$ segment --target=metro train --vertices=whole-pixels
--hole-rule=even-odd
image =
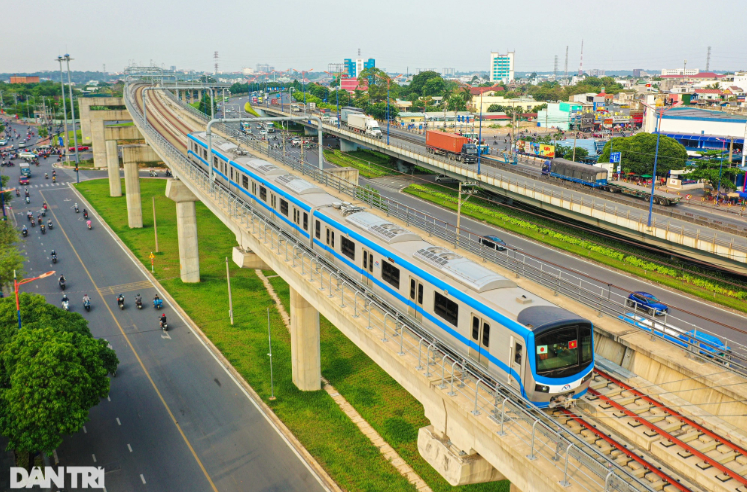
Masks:
[[[383,300],[420,323],[452,351],[486,370],[493,378],[512,387],[540,408],[570,406],[587,391],[594,366],[593,323],[521,288],[513,281],[448,249],[431,244],[414,232],[401,227],[357,205],[342,201],[316,185],[262,159],[236,155],[237,146],[215,135],[212,139],[215,177],[237,194],[246,198],[259,213],[324,257],[351,278],[370,288]],[[188,135],[188,157],[208,172],[206,134],[202,132]]]

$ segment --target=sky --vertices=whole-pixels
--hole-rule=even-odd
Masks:
[[[515,71],[552,71],[557,54],[559,73],[564,71],[566,45],[568,46],[568,72],[578,72],[583,38],[583,69],[619,70],[677,68],[687,59],[687,67],[705,70],[707,50],[711,45],[711,70],[747,70],[747,45],[743,25],[745,0],[681,0],[675,4],[658,0],[629,0],[621,2],[594,2],[574,0],[473,1],[462,3],[451,0],[380,0],[365,2],[328,0],[268,2],[248,0],[197,1],[132,0],[105,2],[98,0],[27,0],[18,6],[30,15],[23,21],[5,22],[0,58],[0,73],[58,70],[57,56],[68,52],[74,59],[70,69],[120,71],[130,63],[212,71],[217,50],[220,71],[236,71],[265,62],[279,69],[326,71],[329,64],[356,57],[359,48],[363,58],[375,58],[377,66],[391,72],[413,72],[419,68],[455,68],[459,71],[488,70],[491,51],[515,51]]]

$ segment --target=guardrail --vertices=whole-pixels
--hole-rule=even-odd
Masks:
[[[483,166],[480,175],[476,174],[476,166],[430,154],[425,154],[420,151],[395,143],[386,144],[384,141],[340,128],[335,125],[324,124],[325,131],[359,141],[373,148],[378,147],[438,168],[456,167],[464,170],[464,176],[472,176],[481,181],[490,178],[500,181],[500,187],[508,189],[508,185],[514,185],[518,188],[531,189],[533,199],[550,203],[553,198],[559,198],[557,191],[537,184],[533,176],[531,184],[519,183],[517,175],[513,170],[505,174],[490,166]],[[672,224],[667,220],[662,221],[660,217],[653,216],[652,227],[666,229],[668,234],[677,234],[698,241],[709,244],[717,245],[747,254],[747,244],[735,244],[733,238],[721,238],[715,233],[706,235],[699,230],[694,230],[681,225]],[[570,197],[570,203],[583,207],[588,207],[592,210],[603,210],[621,220],[631,220],[638,224],[648,224],[648,212],[641,211],[637,215],[612,209],[604,202],[597,202],[592,195],[589,201],[587,194],[576,190],[582,196]],[[732,228],[727,225],[714,223],[714,228],[728,231]],[[282,114],[287,114],[275,107],[270,108]],[[536,193],[544,195],[547,199],[537,198]],[[604,200],[610,198],[605,196]]]
[[[205,171],[190,160],[143,119],[127,87],[125,100],[134,120],[153,148],[170,166],[176,176],[198,190],[198,195],[207,195],[239,225],[246,227],[282,260],[299,270],[302,278],[312,284],[340,307],[348,310],[353,318],[365,317],[368,329],[380,331],[382,343],[392,343],[392,349],[406,363],[418,365],[413,368],[429,378],[441,373],[441,384],[436,386],[450,397],[468,399],[473,417],[487,416],[498,429],[496,435],[503,436],[510,434],[521,440],[530,450],[529,460],[541,459],[564,474],[560,485],[573,484],[587,491],[612,491],[629,492],[651,490],[646,483],[635,477],[613,460],[560,425],[551,417],[517,394],[514,389],[494,380],[477,366],[448,350],[446,345],[422,328],[418,322],[387,305],[381,304],[377,297],[326,262],[305,244],[286,234],[261,212],[256,210],[240,196],[209,178]],[[316,177],[321,178],[327,174],[310,166]],[[382,204],[369,194],[369,204]],[[328,183],[335,177],[327,175]]]
[[[535,257],[510,249],[501,252],[485,246],[480,242],[481,236],[461,227],[458,234],[456,226],[389,198],[381,197],[375,190],[350,183],[315,166],[292,157],[262,142],[248,138],[235,128],[219,124],[217,130],[234,139],[242,145],[281,162],[300,174],[363,202],[431,235],[441,238],[454,245],[455,249],[461,248],[478,255],[485,261],[489,261],[553,290],[556,294],[563,294],[595,310],[600,316],[606,314],[626,322],[642,331],[650,333],[653,340],[661,340],[683,349],[687,356],[714,363],[735,373],[747,377],[747,346],[669,314],[662,317],[653,316],[639,309],[637,305],[629,306],[628,298],[613,291],[609,285],[601,285],[566,272]],[[164,91],[164,95],[202,121],[208,122],[207,116],[191,107],[176,100],[170,92]],[[696,334],[708,334],[721,340],[729,349],[725,351],[721,347],[704,340],[694,338],[692,332]]]

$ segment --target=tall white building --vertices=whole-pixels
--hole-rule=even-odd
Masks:
[[[698,68],[688,69],[678,68],[676,69],[661,69],[661,75],[683,75],[683,70],[685,75],[695,75],[701,72]]]
[[[491,52],[490,73],[490,81],[494,83],[500,82],[507,83],[514,80],[514,52],[509,52],[506,54],[500,54],[496,52]]]

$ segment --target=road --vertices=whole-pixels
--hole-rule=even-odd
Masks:
[[[730,328],[744,329],[744,315],[735,313],[723,308],[683,294],[671,289],[589,261],[533,241],[519,235],[487,225],[481,222],[462,217],[461,227],[480,235],[496,235],[504,239],[511,247],[580,277],[584,277],[594,284],[605,288],[609,286],[612,292],[625,296],[634,291],[645,291],[653,294],[669,305],[673,316],[683,321],[680,328],[690,330],[697,327],[711,331],[723,338],[747,345],[747,334],[736,331]],[[402,178],[391,179],[385,178],[370,180],[360,176],[359,181],[360,186],[370,186],[379,191],[382,195],[452,224],[456,224],[456,214],[407,194],[400,192]],[[236,99],[231,117],[252,117],[243,111],[243,104],[247,98]],[[305,151],[306,158],[309,163],[317,166],[317,152]],[[432,180],[433,176],[416,176],[413,181]],[[288,146],[287,152],[298,155],[300,149]],[[257,125],[251,125],[251,131],[259,138]],[[326,162],[324,167],[334,167]],[[388,183],[392,181],[399,182],[394,185]],[[334,143],[334,139],[324,144]]]
[[[67,438],[55,452],[61,466],[103,466],[106,470],[106,488],[109,492],[139,490],[188,491],[221,490],[324,491],[316,477],[248,396],[169,304],[163,310],[168,316],[169,332],[162,332],[158,326],[158,315],[149,302],[157,292],[139,265],[132,261],[94,215],[92,231],[87,229],[82,214],[73,212],[73,203],[78,200],[68,184],[75,179],[73,170],[59,170],[60,184],[55,186],[33,177],[30,189],[31,204],[35,209],[46,202],[50,208],[46,218],[52,220],[55,228],[42,236],[37,225],[21,243],[29,276],[56,269],[57,276],[28,284],[23,290],[44,295],[50,303],[59,304],[62,295],[55,278],[64,272],[72,309],[87,318],[94,337],[108,339],[120,359],[118,374],[111,381],[110,395],[90,411],[90,419],[81,431]],[[52,158],[31,169],[34,176],[51,171]],[[84,312],[81,299],[85,293],[92,297],[92,311]],[[27,222],[24,208],[13,210],[19,226]],[[141,311],[135,308],[133,298],[139,292],[147,304]],[[120,292],[126,297],[126,310],[118,310],[115,298]],[[52,265],[49,254],[53,248],[60,261]],[[81,172],[81,179],[86,179],[100,172]]]

